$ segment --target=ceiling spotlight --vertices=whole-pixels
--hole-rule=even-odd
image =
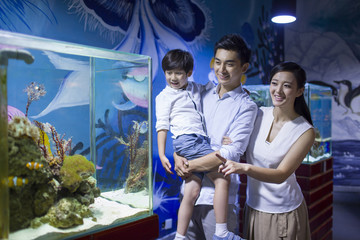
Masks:
[[[271,17],[271,21],[275,23],[279,23],[282,24],[294,22],[296,19],[296,0],[273,0],[272,2]]]

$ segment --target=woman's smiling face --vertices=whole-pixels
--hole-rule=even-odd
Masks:
[[[279,107],[286,106],[293,107],[296,97],[301,96],[304,90],[304,88],[298,88],[296,79],[292,73],[283,71],[284,72],[279,72],[275,74],[271,80],[270,85],[270,93],[272,100],[273,104],[275,107]]]

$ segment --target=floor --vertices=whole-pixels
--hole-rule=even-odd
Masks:
[[[335,188],[333,194],[333,240],[360,240],[360,191],[354,191],[351,189],[339,189]],[[159,239],[164,240],[169,240],[174,238],[174,233]]]
[[[349,192],[338,190],[335,187],[333,194],[333,240],[360,240],[360,191]]]

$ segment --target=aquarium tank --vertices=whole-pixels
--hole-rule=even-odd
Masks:
[[[151,57],[102,49],[2,31],[0,31],[0,105],[1,109],[0,118],[0,195],[0,239],[71,239],[141,219],[152,215],[152,202],[151,93]]]
[[[309,153],[304,159],[303,163],[311,163],[331,157],[332,153],[331,128],[331,113],[332,95],[331,88],[323,86],[312,84],[306,84],[305,87],[304,96],[309,108],[311,115],[316,134],[315,141]],[[259,107],[264,106],[272,106],[271,97],[269,91],[269,85],[247,85],[243,87],[250,92],[251,97]]]

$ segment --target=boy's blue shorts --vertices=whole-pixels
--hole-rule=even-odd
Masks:
[[[184,157],[188,160],[190,160],[198,158],[206,155],[215,151],[211,149],[210,144],[210,139],[207,137],[201,135],[193,134],[182,134],[184,135],[180,135],[175,139],[173,140],[173,144],[174,152],[175,152],[180,156]],[[204,174],[209,173],[207,172],[194,172],[193,174],[197,175],[202,181]]]

